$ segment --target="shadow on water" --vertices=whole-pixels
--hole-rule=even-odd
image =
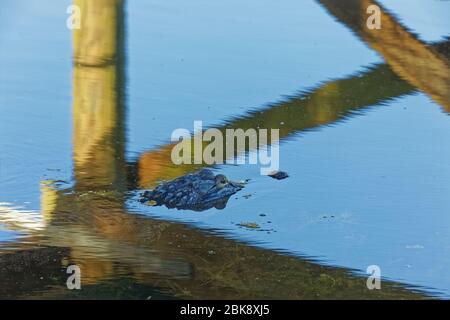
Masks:
[[[355,270],[326,267],[307,259],[247,245],[207,231],[199,230],[183,224],[147,218],[127,211],[124,205],[130,191],[155,185],[158,180],[174,178],[203,166],[174,166],[170,160],[171,144],[143,153],[135,163],[125,163],[126,128],[125,61],[125,22],[124,1],[101,1],[77,0],[73,2],[83,8],[89,7],[88,14],[82,17],[82,29],[74,31],[73,98],[73,142],[74,186],[66,189],[57,188],[50,180],[43,184],[41,197],[43,221],[37,228],[10,221],[14,228],[30,234],[0,253],[0,278],[4,279],[0,288],[0,297],[13,298],[23,297],[30,298],[148,298],[261,298],[311,299],[338,298],[379,299],[420,299],[428,296],[399,283],[383,281],[383,290],[367,290],[365,278],[355,275]],[[427,79],[423,64],[412,63],[406,65],[395,63],[395,53],[385,52],[386,64],[374,65],[348,78],[326,82],[317,88],[268,106],[265,110],[252,111],[242,117],[225,121],[219,128],[279,128],[281,121],[280,139],[286,139],[295,134],[331,124],[362,113],[365,109],[414,92],[418,89],[428,93],[448,111],[444,74],[436,79],[433,73]],[[65,287],[66,276],[65,269],[69,264],[77,264],[82,270],[83,291],[71,294]],[[450,56],[436,53],[437,47],[448,46],[448,42],[419,49],[420,54],[401,52],[402,56],[411,54],[420,60],[425,49],[435,53],[436,63],[447,62]],[[320,1],[341,19],[348,17],[356,18],[353,11],[347,11],[347,6],[337,9],[328,1]],[[386,39],[374,40],[363,34],[363,39],[379,51]],[[353,29],[354,20],[344,22]],[[412,39],[411,47],[420,48]],[[17,286],[17,278],[21,278],[21,285]],[[235,151],[244,154],[248,149]],[[402,69],[411,70],[406,75]],[[432,83],[433,79],[442,83]]]

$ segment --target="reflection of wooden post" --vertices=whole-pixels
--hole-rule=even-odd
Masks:
[[[81,12],[81,29],[74,29],[74,69],[73,78],[74,166],[77,188],[103,188],[121,190],[125,188],[124,139],[123,55],[123,0],[75,0],[74,4],[79,5]]]
[[[92,191],[99,190],[118,191],[120,195],[126,189],[125,156],[125,115],[124,90],[124,0],[74,0],[74,4],[79,6],[81,13],[81,27],[74,30],[73,114],[74,130],[73,134],[75,191]],[[112,234],[117,235],[113,221],[121,220],[123,203],[121,197],[114,196],[108,200],[106,206],[102,198],[83,197],[83,205],[75,209],[90,227],[106,237]],[[110,275],[113,271],[113,262],[94,258],[75,245],[70,255],[84,271],[88,284],[94,279]],[[96,216],[106,207],[110,213],[106,219],[97,220]],[[76,242],[83,242],[83,234],[79,232],[75,234]],[[71,201],[67,197],[62,202]]]
[[[123,1],[119,0],[75,0],[74,4],[80,8],[81,14],[81,29],[74,29],[74,59],[76,63],[97,67],[106,64],[115,63],[119,50],[121,50],[122,35],[120,34],[122,30]]]

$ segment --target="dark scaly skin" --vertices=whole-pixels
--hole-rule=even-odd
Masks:
[[[155,206],[164,205],[169,208],[176,208],[182,210],[187,210],[202,211],[214,207],[218,209],[223,209],[226,205],[229,198],[244,187],[242,183],[228,181],[224,175],[215,175],[210,169],[202,169],[200,171],[180,177],[160,185],[153,190],[144,192],[141,196],[140,202],[144,202],[154,201]]]

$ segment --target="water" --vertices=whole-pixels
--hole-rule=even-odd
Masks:
[[[280,4],[273,1],[218,2],[197,1],[193,3],[153,1],[105,2],[102,16],[99,7],[87,10],[86,1],[75,1],[87,15],[79,32],[66,29],[66,8],[72,2],[32,1],[2,1],[0,39],[0,180],[0,296],[10,298],[291,298],[448,298],[450,294],[449,266],[450,146],[445,137],[450,133],[448,29],[447,2],[382,2],[385,7],[382,30],[370,31],[354,22],[365,17],[356,6],[327,0],[306,2],[290,1]],[[219,165],[213,169],[235,179],[251,179],[246,188],[231,198],[225,209],[194,212],[146,206],[136,202],[139,191],[155,185],[159,179],[171,179],[196,169],[191,166],[174,166],[170,160],[170,135],[175,128],[193,129],[193,121],[202,120],[205,127],[280,128],[280,166],[291,175],[281,182],[261,175],[258,165]],[[81,267],[83,290],[67,291],[65,268],[73,263]],[[379,265],[383,279],[383,290],[367,290],[365,276],[368,265]],[[244,228],[239,223],[256,223],[260,229]],[[402,22],[410,31],[397,26]],[[106,22],[98,25],[100,15]]]

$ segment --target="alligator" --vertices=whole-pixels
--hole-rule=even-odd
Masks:
[[[144,191],[141,195],[140,202],[153,206],[160,206],[164,205],[170,209],[175,208],[181,210],[203,211],[212,208],[221,209],[225,208],[229,198],[244,187],[245,182],[237,182],[228,180],[226,176],[222,174],[215,175],[212,170],[206,169],[201,170],[190,174],[185,175],[159,185],[153,190]]]

